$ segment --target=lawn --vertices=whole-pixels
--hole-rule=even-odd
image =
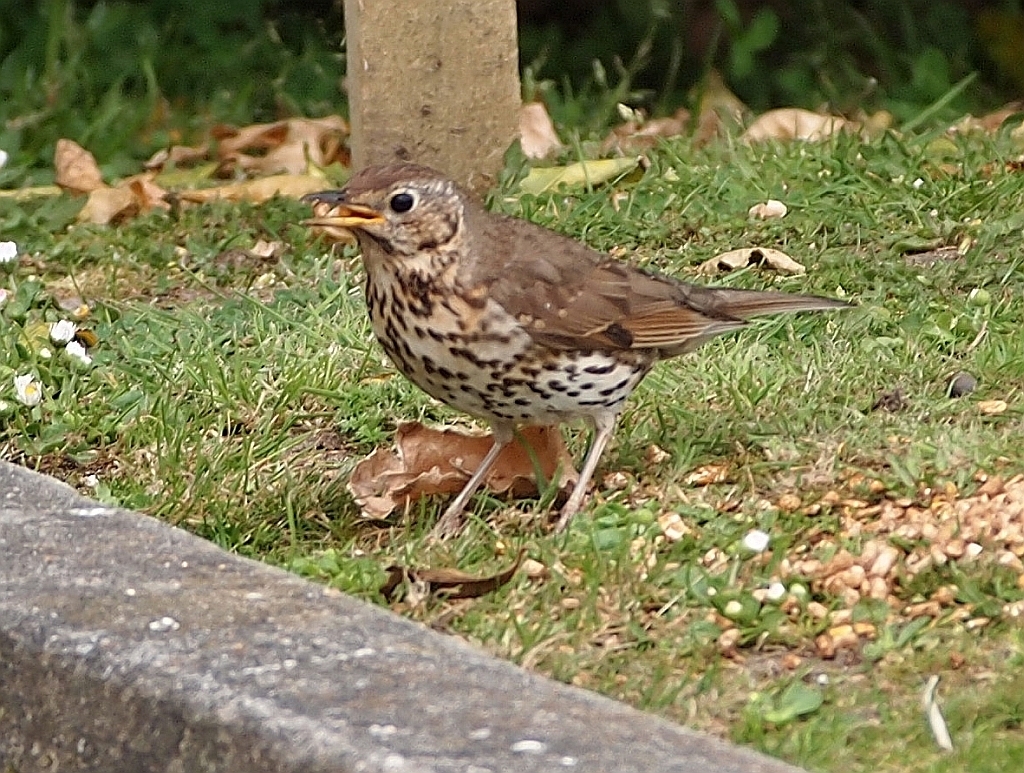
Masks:
[[[363,305],[361,263],[353,248],[332,248],[300,225],[310,208],[286,197],[260,205],[214,203],[151,214],[114,226],[69,225],[81,203],[64,196],[0,200],[0,239],[17,241],[21,259],[0,267],[7,298],[0,315],[0,457],[52,474],[92,497],[159,516],[224,546],[384,605],[524,666],[821,771],[1005,771],[1024,767],[1024,642],[1018,617],[1024,607],[1024,503],[1022,433],[1024,374],[1024,176],[1018,141],[1008,134],[957,136],[935,131],[917,136],[834,137],[822,143],[748,145],[727,139],[696,150],[685,137],[666,141],[648,154],[649,166],[596,189],[528,196],[517,192],[512,173],[491,207],[531,219],[632,261],[692,280],[840,296],[858,304],[851,312],[767,319],[661,366],[637,389],[601,465],[594,494],[567,534],[551,535],[544,506],[478,494],[462,536],[440,544],[425,538],[445,500],[425,499],[385,523],[364,518],[345,486],[356,461],[391,442],[398,421],[467,426],[469,420],[425,396],[395,372],[372,337]],[[501,588],[477,599],[450,599],[414,586],[387,602],[379,592],[388,566],[451,568],[486,576],[509,566],[521,549],[530,561]],[[808,268],[801,277],[752,268],[712,278],[694,276],[697,264],[730,248],[777,247]],[[50,324],[71,315],[82,300],[92,309],[81,321],[92,362],[86,365],[49,340]],[[934,674],[954,749],[939,750],[920,704],[925,681]],[[16,398],[14,376],[37,378],[42,400],[32,407]],[[752,220],[748,208],[771,198],[787,204],[784,218]],[[976,389],[951,397],[949,380],[961,370],[975,377]],[[566,433],[578,461],[587,442],[580,427]]]

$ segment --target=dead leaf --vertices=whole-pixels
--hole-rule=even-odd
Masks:
[[[205,142],[197,147],[177,145],[159,150],[144,163],[144,168],[148,170],[162,170],[168,163],[177,168],[190,167],[209,159],[209,143]]]
[[[103,186],[91,192],[85,205],[76,217],[78,222],[87,222],[101,225],[122,222],[139,214],[154,209],[169,209],[170,205],[165,199],[166,192],[152,180],[153,173],[146,173],[125,179],[115,187]]]
[[[102,225],[124,221],[138,214],[140,206],[131,189],[127,187],[119,187],[113,188],[104,186],[90,192],[85,206],[81,209],[76,217],[77,221]]]
[[[428,593],[440,593],[449,599],[476,598],[499,589],[510,581],[522,562],[526,551],[522,549],[510,567],[493,575],[481,577],[471,575],[460,570],[449,568],[432,569],[428,568],[417,569],[393,565],[386,569],[387,577],[379,592],[390,602],[398,588],[403,583],[425,585]]]
[[[559,138],[544,104],[539,102],[531,102],[522,105],[519,115],[520,144],[525,156],[530,159],[543,159],[559,151],[564,147]]]
[[[283,174],[255,179],[239,183],[210,188],[178,192],[175,196],[182,201],[193,203],[203,203],[219,199],[231,201],[247,201],[259,203],[269,200],[276,195],[300,198],[307,194],[323,190],[326,184],[325,179],[320,176]]]
[[[279,258],[284,252],[287,246],[281,241],[267,241],[263,239],[258,239],[254,246],[248,251],[253,255],[260,258],[269,259],[274,259]]]
[[[127,186],[140,207],[140,211],[145,212],[154,209],[170,210],[170,205],[165,198],[167,191],[153,181],[155,173],[149,172],[128,178],[121,183],[117,187]]]
[[[77,195],[88,194],[105,186],[101,173],[93,155],[75,142],[67,139],[59,139],[56,144],[54,163],[56,184],[65,191]]]
[[[646,151],[656,146],[660,139],[680,136],[687,131],[690,120],[690,112],[683,107],[671,116],[647,120],[631,120],[616,126],[602,142],[601,153],[615,152],[632,155]]]
[[[706,486],[726,482],[729,477],[730,470],[728,465],[724,463],[714,463],[701,466],[690,472],[684,479],[685,484],[691,486]]]
[[[349,125],[341,116],[333,115],[318,119],[295,118],[268,124],[256,124],[239,129],[223,126],[215,127],[214,136],[218,141],[217,156],[221,160],[215,176],[230,177],[239,169],[249,174],[276,174],[305,175],[311,166],[321,168],[337,161],[348,161],[346,142],[349,132]]]
[[[768,200],[754,205],[748,211],[748,216],[755,219],[772,219],[784,217],[789,210],[783,202],[773,199]]]
[[[658,517],[657,521],[662,533],[668,541],[675,542],[692,533],[693,530],[683,520],[679,513],[675,512],[667,512]]]
[[[986,400],[978,402],[978,408],[981,413],[987,415],[997,415],[1003,413],[1008,409],[1008,405],[1006,401],[999,399],[992,400]]]
[[[767,140],[796,140],[819,141],[841,131],[857,132],[860,128],[860,124],[838,116],[817,113],[799,108],[781,108],[766,112],[757,118],[748,128],[741,138],[747,142],[755,142]]]
[[[395,452],[378,449],[357,464],[349,480],[348,488],[368,518],[385,518],[399,506],[426,495],[459,492],[493,444],[492,435],[470,435],[451,429],[431,429],[417,422],[400,424],[396,433]],[[492,491],[520,497],[535,494],[537,490],[530,454],[518,440],[503,450],[485,480],[485,485]],[[549,479],[559,472],[561,485],[571,485],[578,477],[557,427],[527,427],[521,431],[522,439],[529,444],[537,458],[543,475]]]
[[[563,167],[545,167],[533,168],[520,183],[520,189],[525,193],[537,194],[564,186],[571,187],[581,187],[587,184],[596,185],[611,180],[636,168],[640,161],[636,156],[579,162]]]
[[[734,250],[726,252],[706,261],[698,266],[698,272],[707,274],[731,271],[749,266],[766,267],[784,274],[799,275],[806,273],[806,268],[781,251],[770,248],[753,247]]]
[[[999,109],[983,116],[978,117],[968,114],[947,130],[952,134],[968,134],[977,132],[991,134],[999,130],[1008,119],[1024,110],[1024,102],[1016,101],[1010,103]]]

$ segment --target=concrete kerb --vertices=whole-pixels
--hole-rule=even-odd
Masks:
[[[63,770],[200,772],[205,771],[387,772],[456,771],[463,773],[553,771],[719,773],[800,773],[796,768],[646,715],[602,697],[539,677],[383,610],[261,564],[226,553],[210,543],[144,515],[99,505],[52,479],[0,461],[0,767],[5,771]]]

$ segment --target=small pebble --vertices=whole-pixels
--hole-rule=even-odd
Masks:
[[[968,394],[972,392],[977,388],[978,382],[976,378],[971,374],[965,371],[960,371],[953,375],[949,382],[948,391],[948,396],[952,398],[957,398]]]

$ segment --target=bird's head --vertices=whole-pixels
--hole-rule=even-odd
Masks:
[[[464,196],[454,183],[433,170],[419,165],[398,164],[368,167],[357,174],[341,189],[309,194],[302,199],[313,204],[315,216],[303,222],[339,241],[351,233],[357,238],[365,256],[379,251],[399,259],[436,253],[454,245],[461,233],[465,208]]]

